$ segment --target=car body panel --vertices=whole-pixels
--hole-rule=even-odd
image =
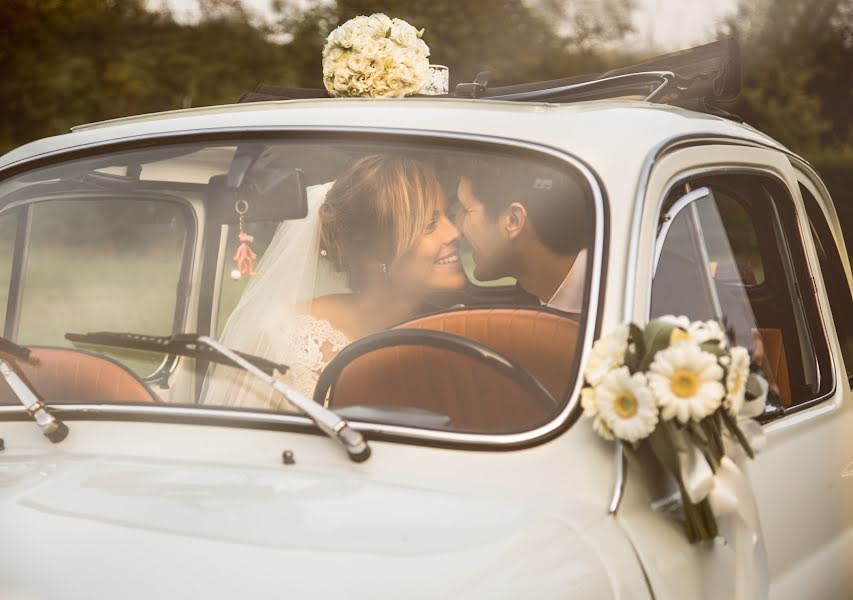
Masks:
[[[74,576],[84,563],[107,597],[147,597],[164,594],[214,598],[267,596],[270,591],[323,597],[344,591],[356,597],[430,597],[463,594],[467,597],[516,597],[522,590],[537,597],[648,598],[647,591],[630,545],[600,505],[607,491],[598,474],[604,466],[596,460],[568,460],[563,479],[532,465],[542,464],[543,453],[572,453],[572,436],[543,448],[519,453],[469,453],[374,443],[374,457],[356,468],[327,438],[297,434],[148,423],[73,422],[71,436],[60,446],[46,446],[31,423],[19,422],[3,427],[7,449],[0,461],[0,523],[6,533],[0,542],[0,593],[16,591],[47,599],[97,597],[90,578]],[[278,460],[284,447],[293,451],[296,463],[285,466]],[[50,564],[51,580],[45,584],[38,573]],[[602,444],[599,459],[607,463],[608,454]]]

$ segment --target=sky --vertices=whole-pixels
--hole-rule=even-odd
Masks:
[[[712,40],[715,27],[721,18],[734,11],[738,0],[635,0],[636,6],[633,16],[634,32],[627,37],[624,43],[634,48],[670,50],[677,50],[700,44]],[[166,3],[180,16],[191,19],[197,8],[197,0],[150,0],[152,4]],[[272,0],[243,0],[243,4],[261,16],[273,14],[270,7]],[[290,0],[303,4],[308,0]]]

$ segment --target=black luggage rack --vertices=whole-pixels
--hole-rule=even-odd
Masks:
[[[572,103],[581,101],[631,97],[649,102],[673,105],[737,120],[737,118],[708,102],[728,102],[736,99],[741,87],[741,66],[739,49],[735,39],[726,39],[658,57],[640,64],[600,73],[574,76],[560,79],[500,87],[489,87],[490,74],[486,72],[479,73],[473,82],[458,84],[453,92],[443,96],[410,96],[410,98],[464,98],[522,102]],[[254,91],[245,93],[238,102],[250,102],[320,98],[329,97],[324,89],[289,88],[270,85],[260,85]]]

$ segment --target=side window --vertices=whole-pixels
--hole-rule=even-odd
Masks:
[[[17,336],[17,341],[29,345],[70,346],[64,335],[69,332],[82,333],[96,331],[131,331],[156,335],[170,335],[174,330],[178,306],[177,297],[186,242],[189,232],[189,219],[183,206],[173,202],[132,198],[85,198],[35,202],[32,207]],[[98,347],[96,351],[113,355],[145,377],[155,371],[163,357],[146,353],[114,351]],[[0,245],[8,243],[7,231],[0,235]]]
[[[689,183],[694,198],[693,202],[682,200],[689,189],[680,185],[665,202],[663,218],[672,220],[662,227],[652,291],[652,317],[668,314],[686,315],[693,319],[719,318],[723,320],[734,334],[736,343],[746,346],[767,372],[772,391],[770,402],[781,408],[789,408],[817,398],[831,389],[832,376],[829,370],[828,349],[822,331],[810,276],[801,244],[793,202],[785,188],[769,177],[749,175],[728,175],[697,179]]]
[[[807,212],[830,305],[848,377],[853,379],[853,311],[853,292],[850,288],[838,248],[833,241],[834,237],[825,216],[818,202],[805,186],[800,185],[800,189]]]
[[[0,216],[0,332],[2,332],[2,327],[4,322],[8,303],[9,281],[11,274],[17,224],[16,211],[10,211]]]

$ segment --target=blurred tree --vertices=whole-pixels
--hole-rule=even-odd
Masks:
[[[145,0],[4,0],[0,9],[0,69],[0,104],[5,108],[0,126],[0,152],[31,139],[66,131],[70,126],[90,121],[170,109],[231,102],[260,81],[293,78],[286,48],[269,40],[270,31],[253,22],[239,0],[202,0],[199,23],[178,24],[168,12],[148,10]]]
[[[744,59],[744,91],[733,109],[754,126],[772,135],[793,149],[804,152],[826,145],[852,144],[853,102],[853,0],[741,0],[738,10],[726,21],[723,34],[736,36],[741,43]]]
[[[565,0],[486,0],[413,2],[409,0],[338,0],[332,3],[314,3],[305,8],[279,1],[277,7],[281,15],[279,28],[290,40],[287,46],[292,49],[291,59],[298,69],[298,85],[321,87],[320,53],[325,39],[331,30],[354,16],[382,12],[408,21],[418,28],[426,28],[424,39],[431,48],[431,63],[448,65],[454,81],[471,81],[479,71],[491,70],[494,83],[503,84],[533,81],[595,71],[613,62],[598,52],[600,43],[619,38],[629,27],[632,0],[608,0],[600,5],[582,0],[573,2]],[[580,10],[578,6],[587,6],[589,10]]]

